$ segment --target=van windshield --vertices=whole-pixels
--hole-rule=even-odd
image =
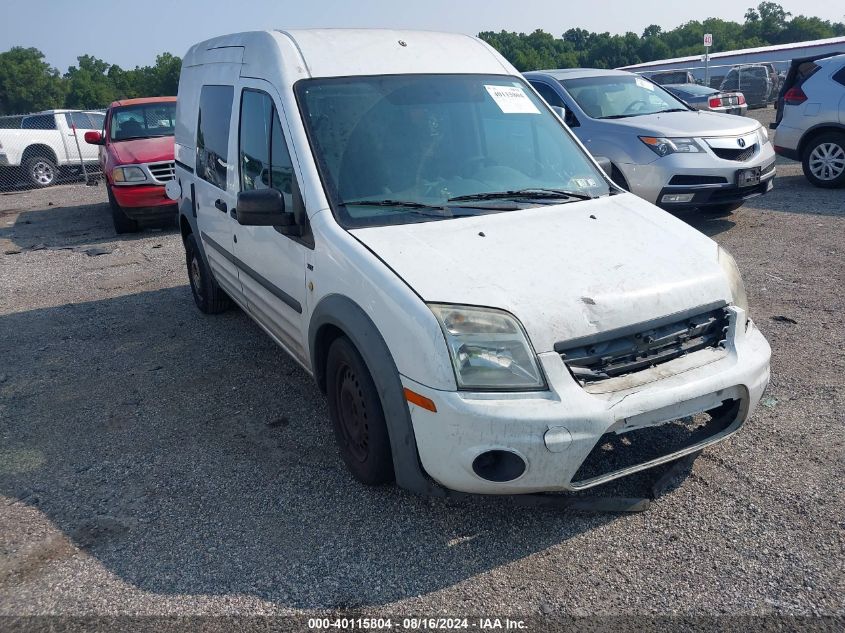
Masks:
[[[297,96],[312,149],[338,221],[347,228],[437,220],[571,202],[608,194],[611,186],[567,132],[559,120],[522,80],[512,77],[481,75],[403,75],[354,77],[303,80],[296,84]]]

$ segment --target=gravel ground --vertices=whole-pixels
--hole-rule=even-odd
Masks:
[[[415,497],[393,487],[368,489],[353,482],[337,456],[322,396],[309,377],[239,310],[208,318],[195,309],[186,280],[181,242],[176,230],[149,230],[131,237],[113,235],[103,187],[66,186],[0,197],[0,614],[291,614],[354,606],[367,614],[476,615],[750,614],[845,615],[845,574],[843,570],[845,361],[843,308],[845,225],[845,192],[811,188],[796,163],[782,162],[774,191],[727,217],[681,216],[733,252],[744,274],[754,318],[773,346],[773,379],[762,406],[737,436],[701,455],[685,477],[641,514],[617,515],[517,508],[500,500],[443,501]],[[641,477],[614,485],[615,493],[640,494],[646,481]]]

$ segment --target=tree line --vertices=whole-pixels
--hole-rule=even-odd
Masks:
[[[584,67],[612,68],[663,59],[703,54],[703,35],[711,32],[714,42],[711,53],[738,49],[791,43],[845,35],[845,24],[802,15],[793,16],[775,2],[761,2],[758,6],[747,10],[742,23],[713,18],[685,23],[674,29],[664,31],[659,25],[649,25],[640,36],[632,31],[624,34],[597,33],[578,28],[568,29],[559,37],[540,29],[529,34],[506,31],[480,33],[479,37],[493,46],[520,71],[555,68]]]
[[[47,62],[43,53],[35,48],[14,47],[0,54],[0,115],[19,114],[54,108],[87,109],[104,108],[117,99],[152,96],[176,95],[182,59],[169,53],[164,53],[157,56],[155,64],[127,70],[89,55],[77,57],[77,65],[70,67],[64,75]]]
[[[703,35],[712,32],[715,43],[710,52],[797,42],[845,35],[845,24],[802,15],[793,16],[775,2],[761,2],[757,7],[748,9],[741,24],[716,18],[688,22],[666,32],[658,25],[649,25],[641,35],[631,32],[623,34],[597,33],[578,28],[568,29],[559,37],[540,29],[529,34],[504,31],[479,33],[479,37],[491,44],[520,71],[548,68],[584,67],[610,68],[667,58],[701,54]],[[182,59],[169,53],[158,54],[155,64],[128,70],[89,55],[77,57],[78,63],[63,74],[47,62],[42,52],[35,48],[14,47],[0,54],[0,114],[18,114],[60,107],[86,109],[103,108],[116,99],[149,96],[176,95]]]

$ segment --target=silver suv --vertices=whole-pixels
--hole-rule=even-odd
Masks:
[[[776,130],[775,149],[777,154],[793,160],[801,161],[806,178],[815,186],[832,188],[845,186],[845,53],[832,56],[811,57],[793,60],[777,102],[776,121],[770,127]]]
[[[696,111],[650,80],[625,71],[592,69],[566,69],[529,72],[524,75],[542,97],[563,116],[565,122],[593,155],[610,158],[612,180],[633,193],[665,209],[698,208],[708,212],[725,213],[738,209],[746,200],[770,192],[775,175],[775,154],[765,128],[753,119],[707,111]]]

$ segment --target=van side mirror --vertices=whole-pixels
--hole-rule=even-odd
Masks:
[[[280,191],[270,188],[240,192],[237,199],[236,214],[238,223],[245,226],[274,226],[282,235],[301,236],[301,227],[297,225],[294,213],[286,211],[284,199]]]
[[[93,145],[104,145],[104,140],[102,134],[98,131],[87,131],[84,135],[84,139],[86,143]]]
[[[567,114],[566,108],[562,106],[556,106],[552,105],[550,107],[561,120],[564,121],[566,120]]]

